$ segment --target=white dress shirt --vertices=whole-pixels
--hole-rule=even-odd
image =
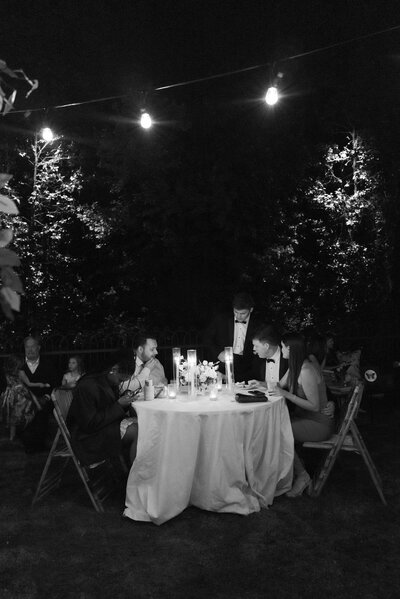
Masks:
[[[266,362],[265,377],[265,381],[274,382],[279,382],[280,378],[279,376],[280,366],[280,361],[281,353],[279,345],[277,349],[271,358],[275,362]]]
[[[144,363],[141,359],[136,356],[135,363],[135,368],[134,375],[132,376],[136,376],[143,370],[144,364]]]
[[[30,361],[26,358],[25,357],[25,361],[29,369],[32,374],[35,373],[36,370],[39,365],[40,358],[34,361]]]
[[[234,334],[233,349],[233,353],[239,355],[243,355],[244,347],[245,340],[247,332],[248,324],[250,316],[247,319],[245,325],[244,323],[234,322]]]

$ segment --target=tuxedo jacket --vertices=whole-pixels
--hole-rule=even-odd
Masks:
[[[252,378],[259,381],[265,381],[266,365],[266,359],[260,358],[256,356],[253,361],[252,370]],[[288,360],[283,358],[281,353],[280,359],[279,374],[279,379],[280,381],[288,369]]]
[[[41,397],[46,394],[50,394],[52,390],[56,384],[55,371],[52,363],[47,360],[40,357],[38,365],[34,373],[31,372],[25,360],[22,369],[25,373],[30,382],[35,383],[41,382],[42,383],[49,383],[50,387],[41,388],[37,387],[31,388],[31,390],[35,396]]]
[[[234,317],[233,312],[217,315],[212,321],[205,331],[204,336],[204,341],[206,357],[215,362],[218,358],[219,353],[226,347],[232,347],[234,340]],[[254,334],[259,327],[259,323],[251,313],[249,319],[244,345],[243,354],[243,360],[251,365],[251,361],[253,356],[253,348],[252,339]]]

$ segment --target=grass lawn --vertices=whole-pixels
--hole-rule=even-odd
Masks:
[[[319,499],[278,497],[271,508],[246,517],[230,514],[217,514],[190,507],[181,515],[159,527],[150,523],[138,523],[122,518],[124,495],[123,489],[108,500],[105,515],[99,515],[94,511],[72,469],[61,488],[32,508],[31,500],[47,454],[26,455],[19,443],[7,441],[5,429],[1,429],[0,454],[0,599],[85,599],[108,598],[123,599],[194,598],[237,599],[293,598],[400,598],[400,446],[399,435],[400,411],[392,409],[375,412],[373,422],[364,414],[359,417],[359,427],[382,478],[388,506],[383,506],[360,457],[346,454],[340,457]],[[313,467],[321,454],[315,451],[306,454],[308,464]]]

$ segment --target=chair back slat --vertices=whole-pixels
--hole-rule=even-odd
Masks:
[[[60,417],[65,421],[67,417],[72,401],[73,396],[71,389],[67,389],[55,388],[52,393],[52,399],[54,404],[54,408],[57,412]]]

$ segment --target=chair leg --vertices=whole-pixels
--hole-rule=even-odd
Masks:
[[[82,466],[81,466],[76,458],[74,453],[72,451],[72,458],[79,475],[83,483],[87,493],[88,494],[93,506],[98,513],[103,513],[104,509],[100,501],[99,502],[92,492],[89,486],[88,481],[89,483],[89,478],[86,472]]]
[[[43,485],[53,457],[54,452],[56,448],[61,434],[59,429],[58,429],[48,456],[40,479],[34,496],[32,502],[32,506],[38,499]]]
[[[363,458],[370,475],[380,497],[384,505],[387,505],[387,502],[385,498],[383,493],[381,480],[378,472],[366,447],[358,428],[354,422],[353,422],[351,426],[352,435],[353,435],[354,442]]]
[[[338,446],[335,446],[330,449],[320,470],[315,480],[312,485],[311,496],[318,497],[320,494],[324,486],[333,467],[340,449]]]

